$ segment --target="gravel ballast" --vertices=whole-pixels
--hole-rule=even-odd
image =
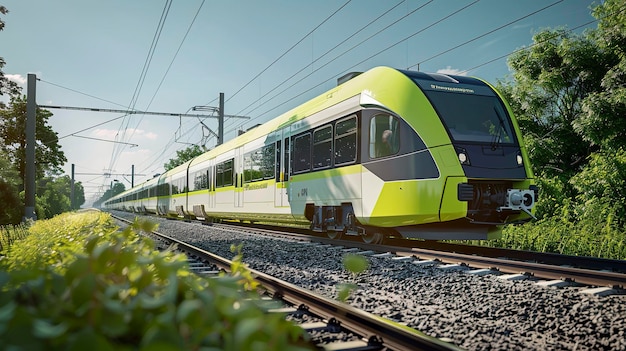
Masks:
[[[599,296],[581,293],[580,288],[570,287],[557,288],[539,286],[530,281],[510,281],[501,279],[496,275],[475,276],[460,269],[441,269],[439,265],[417,265],[410,261],[397,261],[387,257],[367,257],[370,265],[367,271],[355,277],[344,269],[341,261],[346,253],[339,248],[322,247],[301,242],[233,232],[198,224],[153,218],[159,225],[159,232],[190,243],[227,258],[235,256],[230,250],[231,245],[243,243],[243,259],[250,267],[326,296],[336,298],[338,284],[350,282],[358,285],[347,302],[355,307],[407,325],[434,337],[446,339],[466,350],[626,350],[626,295]]]

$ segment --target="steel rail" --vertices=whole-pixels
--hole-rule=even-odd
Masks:
[[[253,276],[265,289],[289,303],[295,306],[305,306],[313,313],[327,320],[333,318],[340,322],[343,327],[363,337],[376,342],[381,342],[381,350],[463,350],[458,347],[410,328],[358,309],[344,303],[324,297],[308,290],[253,269],[247,268]],[[232,261],[164,234],[156,232],[151,233],[165,241],[176,245],[178,249],[209,261],[225,271],[229,271]],[[114,217],[127,222],[126,219]]]
[[[566,280],[586,285],[616,288],[622,289],[626,288],[626,261],[564,255],[551,253],[541,253],[526,251],[439,242],[407,240],[400,240],[401,245],[391,245],[369,244],[353,240],[340,240],[306,234],[308,231],[296,228],[290,228],[270,226],[264,226],[260,228],[248,225],[233,224],[232,226],[246,228],[253,231],[274,231],[278,230],[291,232],[313,241],[323,243],[383,252],[392,252],[401,256],[414,256],[426,259],[436,259],[446,263],[457,264],[461,263],[476,268],[484,268],[497,270],[501,272],[514,274],[523,273],[536,278],[555,280]],[[399,243],[395,239],[392,243]]]
[[[436,259],[445,263],[462,264],[476,268],[494,269],[504,273],[521,273],[538,278],[560,280],[567,280],[581,284],[622,289],[626,287],[626,273],[571,267],[575,262],[576,256],[563,256],[564,261],[558,261],[563,265],[558,265],[524,261],[514,260],[506,258],[485,257],[474,254],[449,252],[427,249],[390,246],[374,246],[362,243],[354,242],[353,246],[366,250],[371,250],[375,247],[379,250],[385,250],[401,256],[414,256],[421,259]],[[527,259],[535,261],[536,256],[530,253]]]
[[[585,256],[573,256],[554,253],[538,252],[472,245],[466,245],[444,242],[430,241],[402,240],[408,241],[407,245],[397,245],[400,246],[410,246],[416,248],[459,253],[464,254],[477,255],[496,258],[503,257],[516,260],[532,260],[538,263],[542,263],[556,265],[569,265],[584,269],[597,270],[610,270],[612,271],[626,273],[626,260],[608,259]]]

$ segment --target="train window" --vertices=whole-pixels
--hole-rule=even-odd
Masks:
[[[252,182],[266,179],[270,179],[274,177],[275,161],[275,145],[271,144],[245,154],[244,157],[244,182]]]
[[[169,196],[170,194],[170,184],[168,183],[162,183],[157,186],[157,196]]]
[[[220,163],[216,167],[216,188],[222,187],[229,186],[233,185],[233,163],[234,165],[233,158],[224,162]]]
[[[313,132],[313,169],[320,169],[327,168],[331,166],[332,151],[332,126],[328,125],[330,126],[325,126],[318,129]]]
[[[293,153],[292,159],[293,163],[293,173],[301,173],[305,172],[310,171],[311,163],[311,133],[305,133],[307,134],[300,135],[294,138],[292,151]]]
[[[340,165],[352,163],[356,162],[357,152],[357,120],[355,115],[353,115],[336,123],[335,130],[335,165]]]
[[[396,117],[385,113],[380,113],[372,117],[370,121],[369,136],[369,152],[370,158],[375,158],[384,157],[396,154],[399,150],[399,122]]]
[[[209,180],[208,173],[208,168],[204,168],[204,169],[197,171],[190,175],[190,191],[194,191],[199,190],[208,189]],[[193,182],[191,182],[191,179],[193,179]]]

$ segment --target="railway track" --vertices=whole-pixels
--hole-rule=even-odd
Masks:
[[[330,299],[253,269],[249,269],[257,281],[261,283],[266,295],[283,302],[287,307],[271,311],[286,313],[297,316],[305,313],[316,317],[318,321],[305,323],[300,326],[311,334],[323,330],[329,333],[344,333],[356,335],[351,341],[323,342],[316,346],[321,350],[414,350],[461,350],[454,345],[426,335],[416,330],[401,325],[358,309],[346,304]],[[157,232],[152,232],[152,237],[168,246],[175,244],[179,250],[184,252],[195,261],[189,265],[197,274],[214,274],[220,270],[229,271],[231,266],[231,261],[202,249]],[[131,223],[126,219],[114,216],[117,220],[127,223]],[[312,340],[317,344],[315,336]]]
[[[357,248],[365,252],[390,253],[399,256],[428,261],[434,260],[445,264],[454,265],[481,270],[481,274],[487,270],[495,273],[515,275],[512,279],[520,279],[531,278],[550,281],[553,285],[578,284],[591,286],[598,288],[590,292],[601,294],[623,294],[626,287],[626,260],[618,260],[535,252],[449,243],[434,241],[424,241],[400,239],[390,239],[388,244],[369,244],[356,240],[350,240],[332,239],[320,236],[311,236],[310,232],[296,228],[277,228],[269,226],[259,227],[243,225],[252,232],[265,232],[272,235],[283,236],[287,230],[289,237],[295,235],[303,240],[309,240],[322,243]],[[240,224],[218,224],[226,228],[233,226],[241,228]]]

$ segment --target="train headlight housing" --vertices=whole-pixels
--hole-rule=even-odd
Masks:
[[[523,158],[521,152],[518,152],[516,156],[516,160],[519,167],[520,166],[523,164]]]
[[[457,147],[455,148],[457,153],[458,159],[462,166],[463,165],[470,165],[470,161],[466,150],[465,149],[460,147]]]

